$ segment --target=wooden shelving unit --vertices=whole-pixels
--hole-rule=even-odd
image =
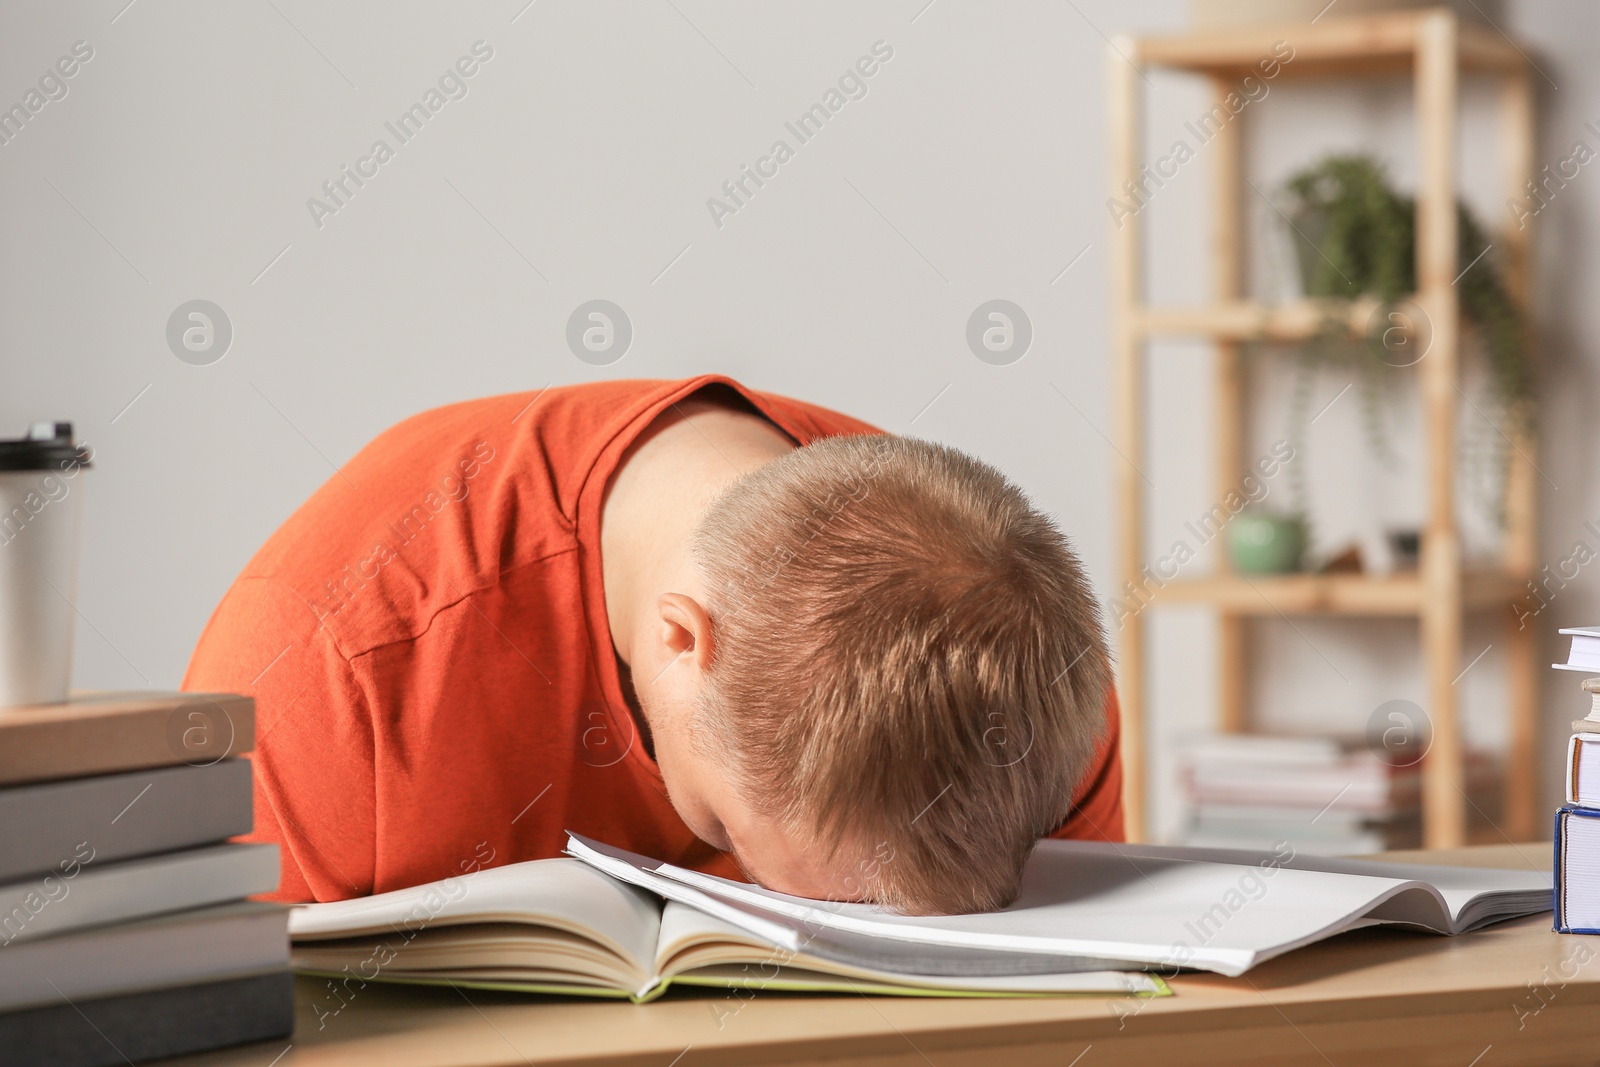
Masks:
[[[1277,79],[1411,75],[1414,86],[1419,164],[1416,302],[1432,325],[1432,346],[1418,368],[1426,452],[1427,512],[1419,570],[1390,576],[1320,575],[1245,576],[1226,573],[1165,583],[1151,593],[1153,603],[1210,604],[1219,614],[1221,728],[1245,730],[1249,660],[1246,623],[1254,615],[1414,616],[1419,622],[1433,741],[1424,765],[1424,834],[1427,847],[1456,847],[1466,840],[1467,811],[1457,689],[1463,612],[1499,609],[1506,619],[1510,734],[1501,829],[1513,840],[1531,839],[1537,831],[1533,756],[1540,672],[1533,628],[1518,628],[1511,606],[1536,570],[1534,442],[1517,440],[1507,484],[1507,526],[1498,564],[1490,570],[1464,570],[1456,512],[1455,459],[1459,388],[1460,315],[1454,281],[1458,273],[1456,168],[1458,80],[1463,72],[1492,75],[1498,84],[1502,182],[1507,196],[1520,197],[1533,172],[1533,88],[1528,60],[1515,44],[1492,29],[1458,21],[1448,9],[1322,19],[1315,25],[1246,28],[1114,41],[1109,54],[1113,195],[1140,181],[1141,68],[1170,67],[1207,77],[1219,104],[1283,40],[1295,49]],[[1313,302],[1266,308],[1242,298],[1242,112],[1205,144],[1214,174],[1212,249],[1215,301],[1202,307],[1151,308],[1142,299],[1141,215],[1125,216],[1113,233],[1114,346],[1120,579],[1140,588],[1144,569],[1145,343],[1156,336],[1201,336],[1215,342],[1217,436],[1213,476],[1220,499],[1243,473],[1244,386],[1238,344],[1253,339],[1288,341],[1310,337],[1320,326],[1326,309]],[[1118,634],[1126,816],[1131,840],[1146,836],[1145,637],[1142,611],[1125,618]],[[1526,305],[1529,284],[1528,231],[1509,227],[1494,240],[1514,298]],[[1376,304],[1348,308],[1351,329],[1362,330]]]

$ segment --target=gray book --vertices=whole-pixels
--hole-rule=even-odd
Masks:
[[[0,952],[8,951],[18,943],[102,925],[222,903],[276,890],[279,879],[278,847],[271,844],[224,844],[102,865],[92,852],[47,875],[0,885]]]
[[[215,843],[250,831],[252,824],[251,764],[246,760],[228,759],[206,766],[177,766],[21,786],[0,790],[0,883],[62,870],[81,851],[92,850],[96,864]]]
[[[292,971],[278,971],[41,1007],[0,1015],[0,1045],[8,1067],[113,1067],[275,1038],[287,1038],[294,1028],[294,983]]]
[[[111,925],[10,945],[0,952],[0,1013],[143,990],[289,968],[288,909],[281,905],[242,901],[223,905]]]

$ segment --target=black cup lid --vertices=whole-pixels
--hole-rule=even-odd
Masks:
[[[88,449],[73,442],[71,422],[38,422],[30,425],[28,434],[25,438],[0,440],[0,471],[64,470],[75,463],[79,466],[89,466],[90,453]]]

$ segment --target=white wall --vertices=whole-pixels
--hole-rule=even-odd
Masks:
[[[969,0],[763,5],[683,0],[624,3],[188,3],[112,1],[0,10],[0,103],[10,105],[80,39],[95,55],[0,153],[0,430],[43,418],[72,418],[98,455],[88,500],[76,680],[81,686],[175,686],[206,615],[255,547],[341,462],[386,425],[428,406],[479,395],[615,376],[669,377],[713,370],[972,450],[1006,469],[1063,521],[1104,592],[1112,593],[1104,34],[1183,26],[1182,2],[977,5]],[[1600,512],[1600,481],[1579,430],[1595,374],[1584,344],[1600,332],[1589,289],[1600,267],[1589,233],[1600,181],[1586,170],[1540,218],[1541,320],[1556,383],[1540,412],[1547,452],[1544,549],[1553,562]],[[1267,721],[1359,724],[1385,698],[1422,698],[1409,629],[1339,624],[1263,628],[1259,710]],[[1252,112],[1251,175],[1265,189],[1329,144],[1377,150],[1406,181],[1412,167],[1405,90],[1283,87]],[[1174,345],[1155,352],[1154,550],[1209,505],[1205,350]],[[1376,468],[1360,449],[1359,406],[1347,397],[1317,424],[1310,470],[1322,530],[1333,541],[1361,523],[1414,517],[1414,442],[1397,433],[1403,464],[1367,490]],[[1562,154],[1600,112],[1600,84],[1586,53],[1600,18],[1587,4],[1513,3],[1506,28],[1534,42],[1546,84],[1542,159]],[[1176,300],[1204,295],[1205,162],[1197,160],[1150,208],[1155,292]],[[1192,728],[1212,714],[1207,621],[1179,614],[1159,620],[1154,696],[1161,730]],[[596,296],[625,308],[636,336],[621,362],[597,368],[575,359],[563,340],[568,314]],[[963,337],[970,312],[992,297],[1020,303],[1036,330],[1031,351],[1013,366],[979,362]],[[228,354],[208,367],[181,363],[165,341],[168,315],[195,297],[221,305],[235,330]],[[784,128],[880,39],[895,53],[813,141],[800,146]],[[385,128],[480,39],[494,54],[414,140],[401,146]],[[1194,82],[1153,73],[1147,141],[1161,150],[1205,105]],[[705,202],[782,137],[796,156],[735,215],[716,225]],[[315,222],[305,202],[383,137],[396,153],[337,213]],[[1495,740],[1500,676],[1493,648],[1463,681],[1474,736]],[[1463,139],[1467,193],[1495,221],[1492,142],[1470,125]],[[1600,618],[1596,579],[1586,571],[1545,616],[1552,627]],[[1262,445],[1282,434],[1282,381],[1264,381],[1253,436]],[[1553,727],[1571,714],[1575,688],[1555,680],[1547,705]],[[1468,112],[1487,119],[1485,96],[1469,87]],[[1469,628],[1468,658],[1494,636]]]

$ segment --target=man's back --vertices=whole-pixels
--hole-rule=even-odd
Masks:
[[[607,621],[600,554],[599,507],[622,453],[664,410],[711,385],[729,402],[750,404],[800,444],[825,436],[876,432],[864,423],[808,405],[749,392],[723,379],[707,377],[680,382],[610,382],[472,401],[425,412],[383,433],[339,471],[265,544],[224,598],[197,646],[184,687],[253,693],[258,703],[256,838],[285,846],[283,899],[338,899],[415,884],[482,866],[558,854],[567,829],[682,864],[736,876],[729,861],[692,835],[675,812],[627,707]],[[1114,742],[1108,742],[1085,784],[1095,788],[1080,835],[1121,834]]]

